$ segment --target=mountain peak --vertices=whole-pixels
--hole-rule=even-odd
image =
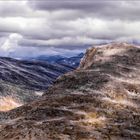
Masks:
[[[103,62],[102,63],[109,60],[110,59],[112,59],[113,55],[115,58],[115,55],[126,55],[127,53],[128,52],[132,50],[130,49],[137,48],[137,46],[131,44],[125,43],[112,43],[110,44],[104,45],[92,47],[88,49],[87,50],[85,54],[85,55],[81,61],[79,68],[81,68],[85,69],[89,67],[93,64],[95,63],[99,63]]]

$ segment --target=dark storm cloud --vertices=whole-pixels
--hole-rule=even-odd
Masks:
[[[123,1],[119,0],[102,0],[98,1],[90,0],[69,0],[63,0],[59,1],[55,0],[37,1],[35,1],[31,0],[30,2],[29,0],[29,5],[33,8],[37,10],[44,10],[48,11],[61,10],[73,10],[77,11],[78,10],[82,12],[81,14],[79,11],[79,16],[89,16],[100,17],[110,19],[116,19],[114,18],[130,20],[132,19],[139,20],[140,16],[139,14],[140,12],[140,7],[139,9],[140,3],[139,1],[132,1],[134,2],[127,0]]]
[[[75,10],[79,9],[88,11],[91,10],[97,11],[95,10],[99,9],[98,10],[101,8],[103,8],[114,3],[110,2],[109,3],[107,2],[103,3],[105,2],[99,2],[92,0],[88,1],[88,0],[85,1],[81,0],[63,0],[59,1],[55,0],[47,0],[45,1],[32,1],[28,2],[31,4],[29,5],[36,9],[45,10],[53,10],[68,9],[77,9]],[[93,9],[94,8],[96,9]]]

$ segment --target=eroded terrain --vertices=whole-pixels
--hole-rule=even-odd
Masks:
[[[115,43],[95,48],[89,48],[81,62],[79,69],[59,77],[54,86],[50,87],[46,94],[42,98],[38,100],[15,109],[8,112],[0,112],[0,140],[140,140],[140,49],[135,46],[123,43]]]

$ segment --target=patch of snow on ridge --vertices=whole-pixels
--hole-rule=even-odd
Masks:
[[[44,93],[40,91],[35,91],[35,94],[38,96],[42,96]]]

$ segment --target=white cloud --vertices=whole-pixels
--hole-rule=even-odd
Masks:
[[[10,34],[8,38],[4,39],[3,37],[3,43],[1,43],[0,49],[0,53],[2,56],[6,56],[10,55],[10,53],[14,52],[18,49],[19,45],[18,47],[18,41],[23,37],[21,35],[14,33],[12,34]]]

